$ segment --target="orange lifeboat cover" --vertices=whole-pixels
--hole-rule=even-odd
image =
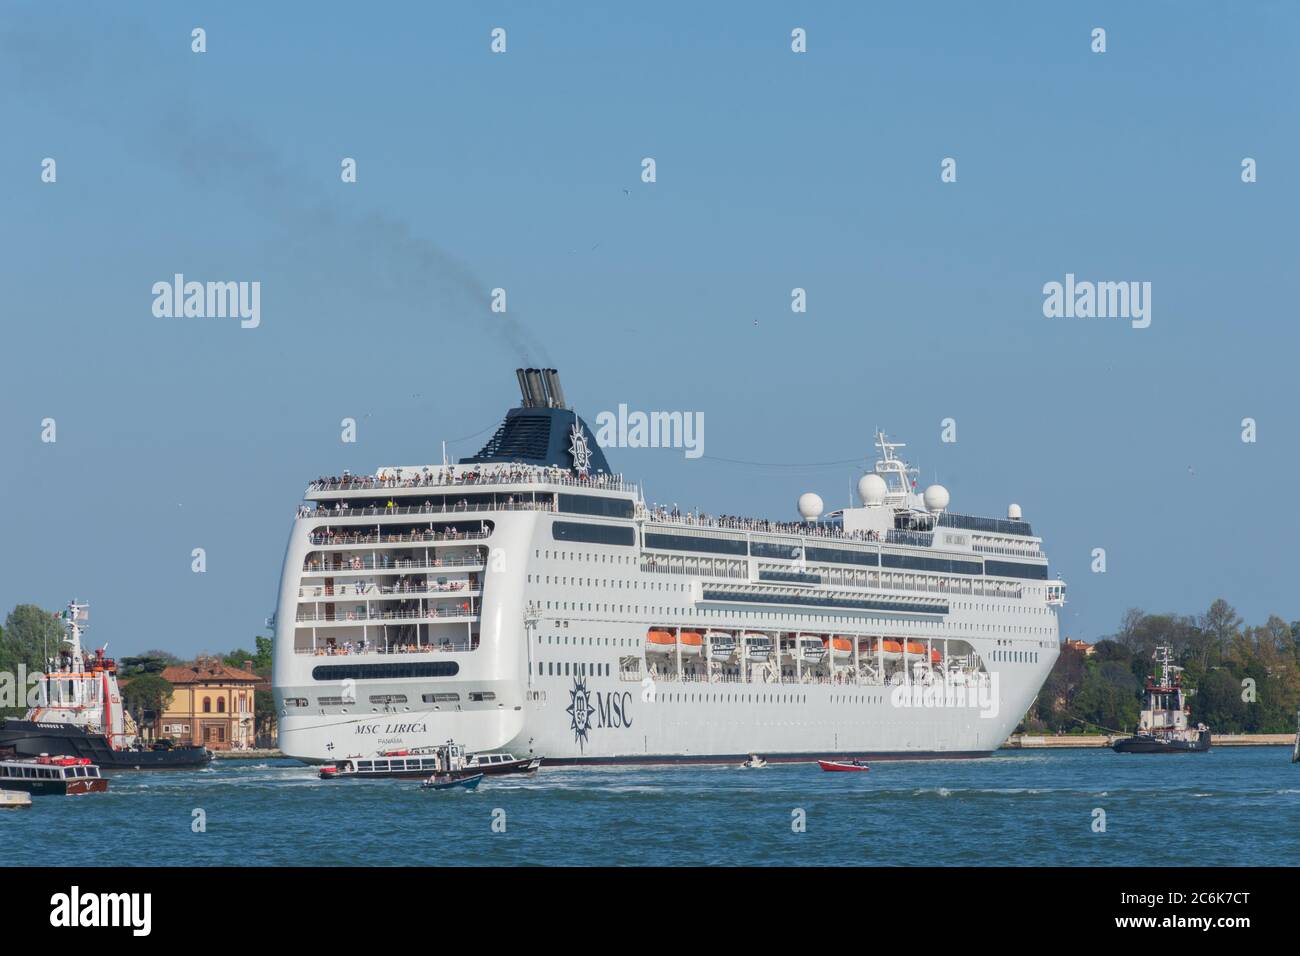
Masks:
[[[702,635],[696,632],[683,631],[680,636],[681,643],[686,646],[695,646],[697,647],[702,645]]]
[[[676,638],[671,632],[660,630],[650,630],[647,634],[647,641],[652,644],[670,645],[676,643]]]

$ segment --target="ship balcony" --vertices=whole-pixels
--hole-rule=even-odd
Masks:
[[[482,587],[469,587],[465,581],[441,583],[431,583],[424,585],[383,586],[370,583],[357,583],[353,584],[304,586],[298,588],[298,597],[304,600],[367,599],[372,600],[397,599],[411,595],[446,595],[460,597],[482,598]]]
[[[419,516],[436,516],[505,511],[532,511],[555,512],[552,500],[512,500],[508,497],[498,502],[441,504],[428,504],[405,506],[322,507],[313,509],[301,505],[296,515],[300,518],[313,518],[323,520],[333,520],[345,518]]]
[[[294,651],[295,655],[318,657],[390,657],[397,654],[405,658],[417,654],[437,655],[449,653],[464,653],[476,650],[479,645],[478,635],[460,635],[426,639],[404,643],[391,643],[387,644],[357,641],[347,641],[341,644],[329,638],[315,646],[295,646]]]
[[[584,478],[574,476],[560,469],[528,467],[524,468],[485,464],[453,466],[447,472],[438,467],[409,477],[351,476],[325,478],[310,483],[305,496],[308,500],[340,494],[370,494],[411,489],[444,489],[466,487],[493,487],[507,485],[537,486],[544,485],[630,492],[638,490],[635,483],[625,481],[621,475],[595,475]]]
[[[360,623],[415,623],[453,621],[474,621],[478,619],[478,607],[471,602],[465,606],[448,608],[428,608],[404,610],[384,610],[376,608],[353,609],[348,611],[339,610],[330,615],[325,609],[312,608],[300,609],[294,623],[310,625],[315,628],[334,626],[348,626]]]
[[[417,531],[402,533],[382,533],[373,531],[357,532],[337,532],[333,531],[312,533],[309,540],[312,545],[325,548],[344,547],[382,547],[394,544],[453,543],[487,539],[493,530],[489,527],[478,531],[461,531],[453,529],[444,531]]]
[[[332,575],[343,575],[349,572],[360,573],[400,573],[418,570],[451,570],[464,572],[485,570],[486,565],[484,557],[470,558],[399,558],[385,554],[369,554],[365,556],[357,555],[334,564],[311,558],[304,560],[303,573],[318,573]]]

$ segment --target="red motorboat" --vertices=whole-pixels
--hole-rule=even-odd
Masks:
[[[817,762],[823,771],[834,772],[850,772],[869,771],[869,767],[865,762],[857,760],[847,761],[836,761],[818,760]]]

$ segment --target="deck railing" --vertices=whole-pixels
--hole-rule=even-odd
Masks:
[[[300,506],[297,512],[298,517],[327,521],[340,518],[416,515],[448,515],[495,511],[529,511],[554,512],[555,508],[550,501],[506,501],[498,504],[480,503],[468,503],[452,505],[428,505],[352,508],[311,508]]]
[[[434,559],[427,560],[405,559],[394,560],[390,556],[370,557],[363,558],[358,557],[338,566],[326,565],[319,561],[308,560],[304,561],[303,572],[319,572],[323,574],[331,574],[348,571],[398,571],[428,569],[485,568],[485,560],[481,558],[467,561]]]
[[[378,491],[412,488],[472,487],[517,484],[555,485],[600,490],[636,491],[636,484],[624,480],[623,475],[599,475],[583,478],[558,469],[507,469],[487,471],[476,471],[474,465],[459,465],[463,473],[452,476],[440,471],[403,478],[380,478],[376,476],[347,476],[319,479],[308,484],[308,493],[339,491]]]
[[[460,619],[470,620],[478,617],[477,611],[472,609],[455,608],[450,609],[401,610],[385,611],[372,610],[369,614],[359,614],[355,612],[338,613],[331,617],[320,615],[299,613],[294,623],[317,624],[340,624],[397,621],[414,621]]]
[[[379,534],[371,533],[339,534],[311,534],[310,543],[314,545],[346,545],[435,542],[449,542],[486,539],[491,532],[473,532],[442,533],[436,532],[413,532],[405,534]]]

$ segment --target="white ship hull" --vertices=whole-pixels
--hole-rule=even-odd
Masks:
[[[298,519],[289,546],[279,606],[275,674],[280,749],[309,763],[457,741],[473,752],[503,750],[556,763],[729,761],[755,752],[773,760],[842,756],[917,758],[985,755],[999,747],[1029,708],[1058,654],[1056,615],[1046,606],[1044,585],[1024,588],[1019,597],[972,596],[950,601],[946,614],[833,613],[793,622],[787,609],[763,613],[717,605],[703,618],[702,579],[643,571],[643,553],[586,544],[558,549],[550,525],[565,517],[535,510],[475,514],[493,524],[484,568],[474,650],[328,655],[304,649],[300,627],[296,647],[282,634],[299,610],[303,560],[317,550],[308,536],[321,523],[309,516]],[[623,659],[642,656],[645,633],[668,622],[693,629],[817,629],[844,635],[930,641],[963,641],[981,657],[989,675],[991,697],[959,706],[916,706],[910,694],[900,703],[894,686],[843,681],[824,674],[806,681],[723,678],[688,680],[620,674]],[[389,664],[455,663],[456,675],[431,679],[321,680],[317,667]],[[372,518],[332,520],[333,527],[376,525]],[[456,702],[430,706],[422,697],[437,693]],[[530,624],[524,620],[528,604],[543,608]]]

